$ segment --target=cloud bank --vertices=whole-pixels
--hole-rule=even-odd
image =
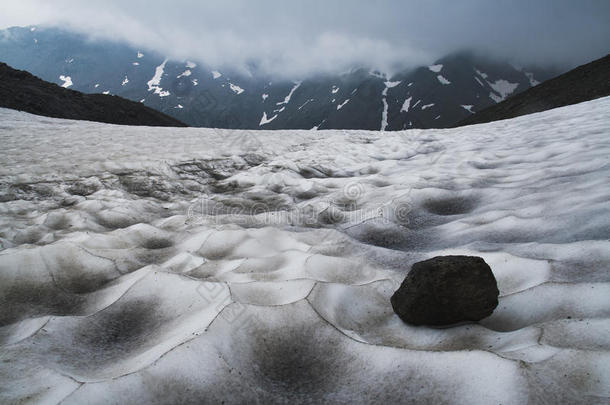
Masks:
[[[364,65],[390,72],[400,68],[427,63],[456,50],[471,49],[523,65],[555,66],[565,69],[598,58],[609,52],[610,24],[610,1],[602,0],[492,0],[463,0],[459,1],[433,0],[257,0],[176,0],[172,1],[140,0],[54,0],[21,0],[4,5],[0,18],[0,26],[27,25],[58,25],[97,37],[129,41],[133,44],[154,49],[171,57],[197,59],[212,66],[237,68],[254,64],[271,73],[293,75],[341,71],[355,66]]]

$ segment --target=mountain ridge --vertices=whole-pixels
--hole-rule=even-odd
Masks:
[[[389,76],[363,68],[355,68],[341,74],[324,74],[292,80],[279,79],[253,69],[249,74],[215,68],[198,61],[175,61],[155,52],[112,41],[87,41],[85,36],[54,28],[25,27],[0,31],[0,55],[15,67],[28,70],[46,80],[84,92],[116,94],[158,110],[192,126],[238,129],[334,129],[399,130],[413,128],[448,127],[476,112],[503,99],[508,95],[525,90],[536,80],[542,81],[553,76],[555,72],[541,70],[531,71],[517,68],[507,63],[492,61],[467,52],[454,53],[438,60],[434,65],[405,70]]]
[[[92,121],[105,123],[127,125],[156,126],[186,127],[185,124],[171,117],[138,103],[115,96],[99,94],[86,94],[73,90],[60,87],[53,83],[47,82],[33,75],[26,71],[14,69],[4,63],[0,62],[0,107],[12,109],[49,117]]]
[[[468,118],[457,123],[454,127],[483,123],[512,118],[591,100],[610,95],[610,53],[604,57],[578,67],[518,94],[510,97],[504,101],[481,111]]]

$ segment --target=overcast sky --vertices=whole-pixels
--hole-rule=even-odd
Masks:
[[[567,68],[593,60],[610,52],[610,0],[261,0],[0,0],[0,26],[29,25],[59,25],[99,36],[128,40],[139,46],[146,46],[173,57],[196,59],[214,66],[240,66],[250,61],[256,61],[266,70],[293,75],[322,71],[339,71],[362,64],[391,72],[396,68],[427,63],[452,51],[467,48],[481,51],[522,64],[554,65]]]

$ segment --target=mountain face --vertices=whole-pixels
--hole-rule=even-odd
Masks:
[[[460,122],[455,126],[469,125],[507,119],[591,100],[610,95],[610,54],[593,62],[578,67],[568,72],[512,97],[500,103],[487,108]]]
[[[124,43],[88,40],[85,36],[53,28],[15,27],[0,32],[0,59],[15,68],[27,70],[44,79],[82,92],[113,94],[143,103],[192,126],[238,129],[340,129],[395,130],[415,128],[447,127],[481,110],[554,76],[556,72],[541,70],[524,70],[508,64],[486,60],[468,53],[453,54],[439,60],[433,65],[403,71],[392,76],[362,68],[335,75],[322,75],[292,80],[278,79],[252,69],[249,74],[206,66],[203,62],[169,60],[154,51],[138,49]]]
[[[0,107],[4,107],[50,117],[94,121],[106,123],[128,125],[162,126],[185,127],[183,123],[171,117],[138,103],[115,96],[99,94],[84,94],[80,92],[60,87],[53,83],[46,82],[25,71],[15,70],[0,61]]]

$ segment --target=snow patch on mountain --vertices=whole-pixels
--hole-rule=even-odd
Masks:
[[[443,64],[438,64],[434,65],[428,66],[428,69],[433,72],[436,73],[440,73],[443,67]]]
[[[137,58],[140,59],[144,57],[144,54],[138,51],[137,54]]]
[[[211,72],[213,77],[213,79],[217,79],[221,77],[223,75],[219,72],[214,70],[214,71]]]
[[[121,84],[121,86],[124,86],[129,83],[129,80],[127,75],[126,75],[123,80]]]
[[[432,103],[431,104],[427,104],[422,106],[421,109],[421,110],[425,110],[434,106],[436,104]]]
[[[179,78],[191,76],[192,72],[193,71],[186,69],[188,70],[186,70],[176,77]]]
[[[383,106],[381,122],[381,126],[380,130],[385,131],[388,125],[388,109],[389,107],[387,101],[387,94],[389,89],[398,86],[402,81],[385,81],[384,83],[385,87],[382,92],[382,102]]]
[[[350,100],[351,99],[346,99],[344,102],[338,105],[337,106],[337,110],[339,110],[345,106]]]
[[[452,83],[443,76],[442,75],[438,75],[437,78],[440,83],[444,85],[448,85]]]
[[[230,88],[232,91],[238,95],[244,92],[244,89],[239,86],[232,83],[229,83]]]
[[[472,111],[473,105],[461,105],[462,109],[463,108],[467,111],[473,114],[474,114],[474,113],[473,109]]]
[[[404,102],[402,106],[400,111],[403,112],[408,112],[410,107],[410,103],[411,103],[413,97],[411,96],[404,101]]]
[[[302,82],[298,81],[300,82],[296,82],[294,87],[291,89],[289,93],[282,102],[275,103],[277,104],[275,105],[279,105],[288,104],[290,101],[292,96],[297,89],[301,86]]]
[[[263,102],[269,97],[269,94],[265,93],[261,95]]]
[[[139,66],[140,65],[139,62],[133,62],[132,65],[135,66]]]
[[[500,102],[504,100],[511,94],[512,94],[519,85],[519,83],[512,83],[505,80],[501,79],[491,83],[492,82],[487,82],[494,91],[499,94],[499,97],[492,97],[496,102]]]
[[[67,88],[73,85],[73,83],[71,77],[69,76],[60,75],[59,78],[64,83],[60,87]]]
[[[541,83],[540,82],[534,78],[534,74],[530,72],[524,72],[524,73],[528,79],[530,84],[532,87],[536,86]]]
[[[190,61],[186,61],[185,67],[189,69],[193,69],[198,65],[195,63]]]
[[[198,79],[192,79],[191,81],[194,86],[198,86],[199,84]]]
[[[267,116],[266,112],[263,112],[263,115],[260,121],[259,126],[262,126],[267,124],[271,122],[277,118],[278,116],[278,114],[277,114],[270,118],[267,118]]]
[[[484,79],[487,79],[488,77],[488,75],[486,73],[482,72],[477,69],[475,69],[476,73]]]
[[[336,94],[339,90],[340,88],[336,86],[333,85],[332,90],[331,88],[331,93],[334,94]]]
[[[302,105],[298,107],[298,110],[300,110],[308,104],[313,101],[314,101],[313,97],[312,99],[309,99],[304,103]]]
[[[161,97],[165,97],[170,95],[170,91],[165,91],[160,87],[160,83],[163,75],[166,64],[169,61],[166,58],[162,63],[162,64],[156,67],[154,76],[147,83],[149,92],[152,91]]]

